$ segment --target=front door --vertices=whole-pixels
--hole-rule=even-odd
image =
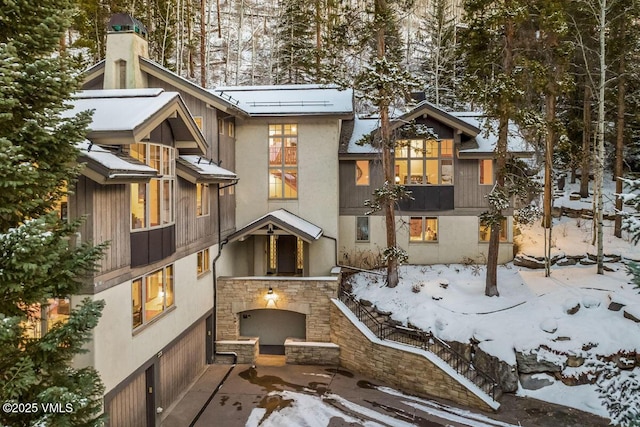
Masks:
[[[295,274],[296,272],[297,237],[290,235],[281,235],[278,237],[277,248],[277,270],[278,274]]]

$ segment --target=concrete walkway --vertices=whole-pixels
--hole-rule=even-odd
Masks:
[[[268,394],[273,391],[287,390],[319,396],[331,393],[367,409],[409,424],[424,427],[451,426],[504,426],[508,425],[534,427],[596,427],[609,425],[608,420],[576,410],[531,399],[518,398],[511,395],[504,395],[499,413],[494,414],[482,413],[475,409],[458,407],[484,417],[484,421],[458,419],[446,412],[417,409],[406,404],[408,398],[391,395],[378,390],[376,386],[385,386],[379,382],[340,368],[324,366],[282,365],[266,359],[263,366],[237,365],[232,370],[222,387],[211,396],[230,369],[232,365],[211,365],[178,403],[168,410],[161,425],[165,427],[188,427],[198,417],[195,427],[238,427],[245,426],[254,408],[265,408],[268,414],[287,406],[282,400]],[[360,425],[348,423],[336,416],[329,421],[329,427]],[[354,416],[353,412],[339,403],[331,402],[336,409],[349,416]],[[387,425],[375,417],[369,417],[358,414],[357,418],[375,421],[382,425]],[[432,400],[435,404],[440,403],[449,407],[454,406],[451,402]],[[295,424],[286,424],[282,427],[295,427]]]

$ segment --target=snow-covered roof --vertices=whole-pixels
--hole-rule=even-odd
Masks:
[[[101,184],[111,184],[127,182],[148,181],[152,178],[157,176],[158,172],[154,169],[125,154],[111,151],[85,140],[76,146],[80,151],[79,162],[87,164],[82,171],[84,175]]]
[[[232,234],[228,239],[230,241],[242,240],[250,235],[294,235],[309,243],[322,237],[323,230],[314,224],[284,209],[280,209],[268,213],[253,221]]]
[[[200,153],[205,153],[207,143],[178,92],[168,92],[158,88],[151,89],[124,89],[79,91],[75,94],[71,102],[72,108],[62,113],[67,117],[89,110],[93,111],[92,121],[89,125],[88,139],[95,143],[106,144],[129,144],[142,141],[157,127],[162,120],[167,120],[171,127],[177,148],[191,150]]]
[[[302,85],[249,86],[240,86],[218,87],[210,91],[236,105],[253,116],[312,115],[353,115],[353,89],[342,90],[336,86],[307,84]]]
[[[380,122],[378,117],[370,118],[362,118],[356,117],[351,121],[343,121],[343,131],[341,137],[341,143],[340,152],[344,154],[374,154],[380,151],[368,143],[360,145],[357,143],[364,137],[378,129]]]
[[[213,183],[227,181],[232,181],[238,178],[236,174],[221,167],[211,160],[201,156],[193,155],[180,155],[177,160],[177,175],[193,183],[199,182],[204,183]]]
[[[487,118],[481,114],[476,112],[454,112],[450,114],[480,129],[480,133],[473,139],[462,144],[459,150],[460,157],[472,157],[485,154],[493,153],[498,139],[497,128],[497,121],[492,120],[488,123],[490,128],[487,133]],[[523,155],[532,155],[534,150],[532,146],[526,140],[522,134],[519,127],[514,123],[510,121],[509,125],[508,146],[507,150],[512,153]]]
[[[89,126],[92,131],[100,132],[109,131],[130,131],[140,126],[146,121],[156,114],[159,110],[173,102],[180,95],[176,92],[166,92],[162,89],[119,89],[115,90],[99,90],[81,91],[74,94],[72,102],[73,108],[65,114],[73,115],[85,110],[94,110],[93,119]]]

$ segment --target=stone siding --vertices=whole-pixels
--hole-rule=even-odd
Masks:
[[[313,278],[252,277],[234,278],[222,277],[218,279],[217,312],[217,323],[216,340],[238,340],[239,336],[240,325],[238,313],[249,310],[262,309],[287,310],[306,314],[306,339],[310,341],[327,342],[331,341],[331,335],[329,322],[332,303],[331,299],[337,297],[339,277]],[[269,302],[266,297],[270,286],[277,297],[274,302]]]
[[[237,353],[237,364],[253,364],[258,356],[259,352],[259,341],[256,337],[251,339],[230,341],[216,341],[216,351],[221,353],[228,352]]]
[[[340,346],[330,343],[306,342],[300,342],[293,340],[287,340],[285,343],[286,364],[317,365],[333,365],[338,366],[340,361],[339,357],[340,353]]]
[[[332,304],[331,313],[331,335],[332,341],[340,346],[340,365],[368,377],[374,378],[411,393],[442,398],[473,407],[486,411],[494,411],[489,405],[462,385],[439,367],[423,356],[370,341],[342,312],[336,305]]]

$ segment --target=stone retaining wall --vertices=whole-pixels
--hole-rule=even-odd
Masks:
[[[307,342],[289,339],[285,343],[286,364],[299,364],[303,365],[307,364],[322,365],[339,365],[340,359],[340,348],[337,344],[322,342]]]
[[[340,362],[341,366],[358,372],[365,376],[375,378],[388,384],[410,392],[447,399],[457,403],[466,405],[486,411],[495,411],[492,407],[453,378],[446,372],[422,355],[373,342],[366,337],[344,314],[336,305],[332,303],[331,312],[331,335],[332,341],[340,346]]]
[[[216,341],[216,352],[232,352],[237,354],[237,364],[253,364],[258,356],[259,352],[259,338],[250,338],[252,339],[238,340]],[[216,360],[219,358],[216,355]]]

